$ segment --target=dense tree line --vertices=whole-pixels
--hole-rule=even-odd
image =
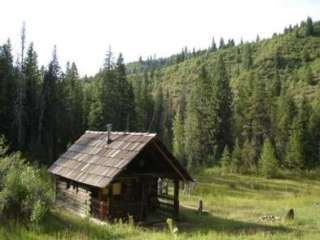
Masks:
[[[259,173],[267,177],[275,176],[280,168],[294,170],[311,169],[320,165],[320,145],[319,130],[320,126],[319,109],[320,93],[316,76],[319,50],[310,55],[311,42],[316,41],[318,25],[314,24],[310,17],[299,26],[289,27],[283,35],[273,35],[272,42],[276,46],[266,58],[258,65],[256,57],[259,47],[267,41],[259,38],[253,43],[240,43],[236,47],[233,40],[229,40],[227,45],[222,38],[218,47],[214,40],[206,52],[199,57],[195,57],[182,64],[180,60],[175,67],[169,68],[149,67],[149,74],[153,75],[151,83],[155,85],[153,93],[162,85],[164,91],[169,91],[168,100],[174,103],[174,107],[164,109],[168,114],[174,116],[159,131],[166,131],[167,125],[172,127],[172,140],[166,144],[172,148],[176,156],[185,166],[189,167],[221,165],[225,171],[243,173]],[[301,44],[301,48],[298,44],[293,52],[286,53],[279,47],[281,43],[286,44],[290,41]],[[188,83],[179,75],[192,71],[192,82]],[[180,77],[182,85],[175,86],[172,82],[171,75]],[[134,82],[141,81],[142,75],[141,71],[131,75]],[[311,96],[303,89],[310,89],[314,92]],[[293,54],[292,58],[285,57],[285,54]],[[267,50],[262,48],[263,53],[267,55]],[[147,76],[145,68],[142,73]],[[297,95],[297,87],[300,91]]]
[[[276,35],[270,40],[261,40],[258,36],[256,42],[235,44],[233,39],[226,41],[221,38],[218,47],[214,39],[208,49],[199,51],[184,49],[179,53],[167,59],[150,58],[126,65],[121,53],[116,59],[110,47],[106,54],[105,62],[101,70],[93,77],[80,78],[75,63],[68,63],[64,70],[59,64],[56,49],[48,66],[39,67],[33,44],[26,47],[24,28],[21,35],[21,51],[16,62],[13,57],[10,41],[0,46],[0,133],[4,135],[10,144],[10,150],[21,150],[28,158],[37,160],[44,164],[50,164],[74,141],[87,129],[98,130],[105,130],[108,123],[112,123],[115,131],[140,131],[157,132],[164,142],[184,165],[190,167],[222,165],[223,171],[245,173],[259,173],[266,176],[273,176],[280,167],[288,169],[310,169],[320,165],[320,94],[316,68],[320,51],[311,51],[315,46],[308,42],[317,41],[318,26],[309,18],[298,26],[286,28],[283,35]],[[286,52],[291,44],[295,46],[294,52]],[[257,57],[262,51],[264,57]],[[312,90],[312,95],[307,93]]]
[[[30,159],[38,161],[43,164],[50,164],[74,141],[87,129],[94,129],[105,130],[107,123],[113,123],[114,130],[134,130],[136,124],[135,105],[135,100],[132,86],[128,81],[126,75],[126,69],[121,53],[115,63],[110,49],[107,53],[106,63],[103,68],[94,79],[80,79],[77,68],[75,63],[68,63],[64,72],[59,65],[56,48],[54,48],[52,58],[47,67],[38,67],[37,55],[31,42],[25,54],[25,31],[23,27],[21,41],[22,49],[16,64],[13,59],[10,40],[0,47],[0,117],[1,121],[0,132],[9,141],[10,151],[20,150]]]

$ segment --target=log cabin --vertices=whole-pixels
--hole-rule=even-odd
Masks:
[[[113,132],[109,130],[105,132],[87,131],[59,157],[57,161],[50,166],[49,171],[54,177],[56,196],[55,202],[58,207],[73,211],[83,215],[90,216],[105,221],[111,221],[115,219],[125,219],[131,216],[137,221],[146,221],[152,214],[159,214],[177,218],[179,213],[179,182],[189,182],[194,180],[189,174],[168,150],[156,134],[148,133],[122,132]]]

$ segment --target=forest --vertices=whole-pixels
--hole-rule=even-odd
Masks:
[[[233,39],[226,41],[222,38],[217,45],[214,39],[207,49],[189,51],[186,47],[179,53],[167,58],[154,59],[150,57],[145,60],[141,58],[136,62],[125,64],[122,54],[115,57],[110,47],[106,52],[104,64],[96,75],[80,77],[75,63],[68,63],[63,69],[59,64],[55,46],[49,66],[38,66],[37,55],[32,43],[26,47],[26,28],[22,28],[20,53],[16,60],[12,54],[12,48],[9,40],[0,47],[0,132],[8,142],[11,151],[19,151],[32,162],[37,162],[41,165],[50,165],[74,141],[87,129],[98,130],[105,130],[108,123],[112,123],[114,131],[131,131],[156,132],[182,163],[189,168],[221,165],[225,171],[239,173],[257,173],[270,177],[276,174],[278,169],[299,170],[317,168],[320,163],[320,93],[319,89],[320,39],[320,24],[309,18],[299,25],[289,26],[280,34],[275,34],[269,39],[257,39],[253,42],[241,42],[236,45]]]

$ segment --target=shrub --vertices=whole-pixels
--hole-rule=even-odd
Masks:
[[[16,220],[36,223],[40,221],[51,205],[53,198],[53,192],[51,188],[51,183],[45,177],[39,168],[32,166],[23,159],[19,153],[15,153],[10,155],[0,157],[0,214],[1,218],[6,219],[10,218]],[[2,147],[0,144],[0,150]]]

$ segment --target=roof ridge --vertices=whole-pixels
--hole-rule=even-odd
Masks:
[[[119,131],[111,131],[111,134],[122,135],[135,135],[152,136],[156,136],[157,134],[158,133],[142,132],[129,132],[121,131],[123,132]],[[85,133],[96,134],[105,134],[108,132],[106,131],[100,131],[86,130]]]

